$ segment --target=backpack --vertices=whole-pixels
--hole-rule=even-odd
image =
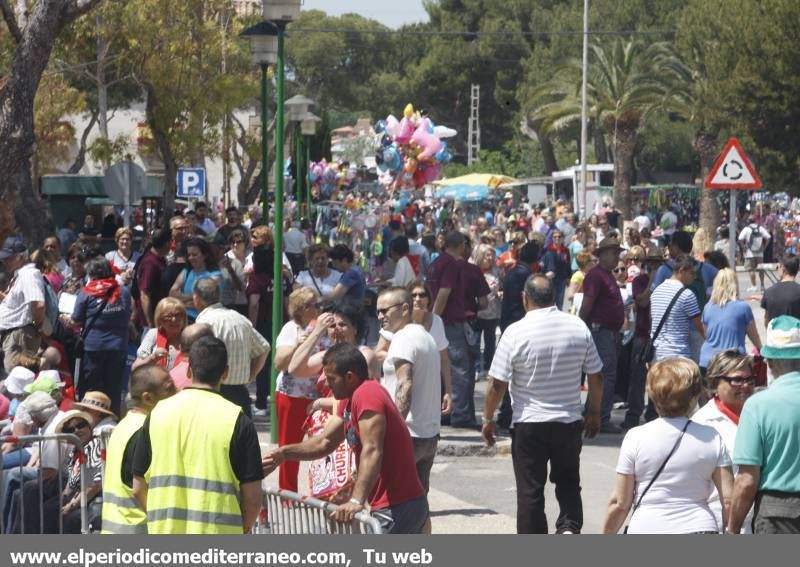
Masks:
[[[48,337],[55,333],[60,323],[60,314],[58,297],[49,281],[43,277],[44,284],[45,316],[40,330],[42,334]]]
[[[131,297],[135,300],[139,300],[141,296],[138,281],[139,270],[140,264],[142,260],[149,251],[147,248],[139,257],[136,261],[132,270],[132,274],[130,286]]]
[[[703,276],[703,269],[705,265],[703,262],[699,262],[697,266],[695,278],[688,287],[696,297],[700,309],[702,310],[708,301],[706,286]]]
[[[751,231],[748,240],[748,247],[750,251],[756,254],[762,252],[763,242],[763,237],[760,229],[760,225],[753,224],[749,226]]]

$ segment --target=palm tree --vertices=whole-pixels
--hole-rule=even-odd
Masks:
[[[666,108],[673,115],[688,122],[694,126],[693,146],[699,159],[700,167],[700,178],[704,181],[708,176],[718,154],[720,125],[722,116],[719,109],[723,106],[719,100],[719,90],[712,87],[704,55],[697,46],[689,47],[686,57],[688,64],[680,60],[671,61],[672,73],[676,79],[675,88],[670,97],[665,100]],[[720,208],[716,200],[716,191],[701,187],[701,193],[699,226],[713,235],[720,223]]]
[[[668,43],[660,42],[647,45],[638,40],[625,40],[618,38],[610,42],[593,41],[591,45],[587,87],[590,120],[597,135],[609,135],[614,163],[614,198],[625,219],[632,219],[631,185],[634,167],[633,161],[639,128],[650,113],[661,109],[671,90],[677,57]],[[581,120],[581,62],[573,59],[556,71],[552,79],[537,90],[535,95],[536,107],[534,117],[540,120],[544,131],[554,135]]]

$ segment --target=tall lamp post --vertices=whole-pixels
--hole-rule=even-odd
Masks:
[[[274,216],[274,249],[272,315],[272,338],[277,337],[283,324],[283,288],[282,271],[284,188],[283,166],[284,160],[284,103],[285,55],[284,50],[286,27],[299,16],[302,0],[284,0],[268,1],[264,0],[263,5],[263,21],[254,28],[266,23],[276,29],[277,44],[276,49],[276,106],[275,129],[275,193]],[[276,410],[276,396],[275,392],[277,377],[275,358],[277,349],[272,348],[270,383],[270,425],[271,441],[276,444],[278,437],[278,430]],[[263,155],[265,172],[268,172],[267,157]],[[268,223],[268,217],[265,213],[264,221]]]
[[[261,143],[262,155],[262,211],[265,222],[268,217],[268,197],[269,177],[267,123],[268,105],[268,65],[277,63],[278,49],[278,40],[279,28],[270,22],[263,21],[244,30],[240,35],[250,41],[251,56],[253,63],[259,66],[261,70]]]
[[[315,135],[316,131],[317,123],[321,122],[321,118],[308,111],[302,119],[300,123],[301,133],[306,139],[306,168],[310,167],[310,138]],[[306,205],[306,218],[311,220],[311,185],[307,178],[304,181],[306,191],[304,197]]]
[[[314,101],[302,95],[296,95],[285,102],[286,109],[289,111],[289,120],[299,124],[307,113],[310,106],[315,104]],[[295,190],[298,219],[300,214],[300,204],[302,200],[302,173],[301,138],[296,128],[295,131],[295,162],[297,185]]]

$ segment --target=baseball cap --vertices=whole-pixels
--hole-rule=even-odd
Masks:
[[[8,236],[5,240],[0,248],[0,261],[4,260],[16,254],[19,254],[27,250],[21,238],[14,236]]]
[[[800,319],[787,315],[783,315],[775,318],[770,321],[766,334],[766,339],[760,353],[764,358],[771,359],[800,359]]]

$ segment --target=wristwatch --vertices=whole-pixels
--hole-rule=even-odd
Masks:
[[[482,416],[482,424],[485,425],[489,423],[494,423],[495,421],[493,417],[489,419],[488,419],[484,416]]]
[[[356,505],[363,507],[363,503],[359,500],[355,498],[350,498],[349,502]]]

